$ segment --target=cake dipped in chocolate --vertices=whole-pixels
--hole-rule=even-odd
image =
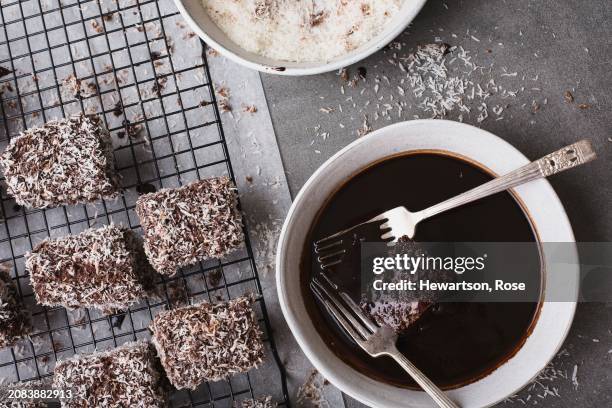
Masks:
[[[62,401],[60,405],[64,408],[100,407],[162,408],[167,406],[167,395],[153,348],[149,342],[140,341],[128,343],[112,350],[85,355],[77,355],[65,360],[60,361],[56,364],[53,381],[53,388],[73,391],[73,397]]]
[[[182,267],[194,264],[205,259],[223,257],[242,245],[243,241],[242,219],[237,207],[238,203],[236,189],[232,181],[227,176],[197,181],[182,187],[171,189],[164,189],[140,196],[136,204],[136,210],[144,232],[144,247],[150,262],[159,273],[172,276]]]
[[[417,284],[415,290],[387,291],[373,290],[372,285],[368,285],[369,290],[363,294],[360,306],[378,325],[391,327],[396,333],[400,334],[405,331],[424,314],[427,310],[444,296],[446,292],[435,290],[421,290]],[[391,282],[412,282],[416,284],[420,281],[425,280],[436,282],[452,282],[456,277],[454,272],[435,267],[430,269],[421,269],[413,271],[394,269],[388,271],[385,280]],[[390,257],[398,256],[416,258],[429,254],[429,247],[404,236],[388,248],[386,255]]]
[[[28,335],[31,329],[30,318],[29,313],[27,313],[18,295],[17,289],[9,273],[9,267],[5,264],[0,264],[0,348],[13,346],[17,341]]]
[[[53,120],[40,127],[28,129],[12,140],[0,158],[0,163],[6,179],[8,193],[13,196],[18,205],[39,209],[79,203],[85,203],[104,198],[116,198],[119,193],[119,178],[115,172],[111,139],[100,118],[93,115],[81,115],[67,119]]]
[[[260,330],[252,308],[253,298],[248,295],[227,302],[213,303],[205,302],[159,313],[153,321],[150,328],[153,333],[152,341],[156,348],[160,359],[169,380],[178,389],[195,389],[204,381],[218,381],[239,373],[243,373],[258,366],[262,362],[264,355],[264,347]]]
[[[148,289],[152,284],[150,275],[147,271],[146,261],[139,246],[138,238],[133,231],[116,225],[109,225],[96,229],[88,229],[78,234],[54,239],[47,239],[38,244],[30,253],[26,254],[26,268],[30,272],[32,285],[38,302],[45,306],[61,306],[71,309],[82,307],[91,307],[99,309],[105,313],[110,313],[126,309],[146,296]]]

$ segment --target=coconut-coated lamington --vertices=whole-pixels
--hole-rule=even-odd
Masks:
[[[26,254],[26,267],[30,274],[32,284],[38,303],[47,306],[61,306],[71,309],[82,307],[95,307],[107,313],[126,309],[146,296],[147,288],[151,286],[146,273],[147,263],[135,233],[129,229],[115,225],[109,225],[96,229],[89,229],[77,234],[54,239],[47,239],[38,244],[30,253]]]
[[[150,325],[153,333],[152,341],[155,346],[162,365],[170,382],[178,389],[195,389],[203,382],[225,379],[232,375],[245,372],[258,366],[264,358],[264,347],[260,330],[252,308],[253,298],[249,296],[214,304],[206,302],[159,313]]]
[[[113,408],[151,408],[167,406],[167,395],[154,350],[149,342],[140,341],[125,344],[117,348],[102,352],[97,352],[87,355],[78,355],[56,363],[53,381],[54,388],[73,391],[73,398],[62,401],[62,408],[102,407]]]
[[[0,348],[13,346],[18,340],[26,336],[30,331],[30,316],[25,310],[18,296],[17,288],[13,282],[6,266],[3,263],[0,267]]]
[[[81,115],[65,119],[48,121],[43,127],[30,128],[11,140],[9,145],[0,157],[0,165],[3,169],[8,191],[19,205],[34,208],[47,208],[62,205],[90,202],[103,198],[115,198],[119,193],[119,178],[115,172],[111,139],[100,118],[94,115]]]
[[[220,258],[241,246],[243,240],[242,219],[237,207],[237,193],[234,185],[228,176],[197,181],[182,187],[171,189],[163,189],[156,192],[143,195],[137,200],[136,209],[144,234],[144,247],[150,262],[159,273],[172,276],[181,268],[209,258]]]

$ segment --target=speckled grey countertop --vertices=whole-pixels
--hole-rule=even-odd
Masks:
[[[373,130],[398,121],[432,116],[418,107],[420,101],[414,94],[397,62],[420,45],[438,41],[464,47],[476,65],[484,67],[469,75],[476,83],[485,83],[492,78],[507,89],[518,90],[517,95],[500,102],[493,96],[487,100],[489,117],[481,123],[477,122],[479,104],[472,100],[472,112],[463,118],[465,122],[478,125],[498,135],[524,152],[528,157],[535,158],[583,137],[591,138],[600,158],[591,165],[551,179],[552,183],[564,204],[572,222],[577,239],[581,241],[610,241],[612,237],[612,217],[608,209],[612,196],[611,171],[612,131],[611,102],[612,38],[612,4],[607,0],[573,1],[569,0],[463,1],[430,0],[396,46],[380,52],[349,69],[349,79],[358,73],[358,67],[366,67],[366,78],[358,80],[353,88],[336,73],[297,78],[261,75],[292,196],[296,193],[316,168],[334,153],[355,139],[365,119]],[[612,406],[612,390],[609,379],[612,368],[612,306],[608,304],[581,304],[562,353],[538,383],[524,390],[502,406],[587,407]],[[499,103],[505,110],[498,116],[491,109]],[[563,95],[570,90],[574,100],[570,104]],[[452,111],[447,118],[458,120],[458,111]],[[361,406],[347,397],[347,407]],[[391,111],[384,116],[385,104],[391,104]],[[457,77],[466,75],[461,63]]]

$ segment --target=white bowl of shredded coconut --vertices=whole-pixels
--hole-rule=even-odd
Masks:
[[[207,44],[227,57],[245,66],[265,72],[287,75],[309,75],[336,70],[362,60],[384,47],[400,34],[420,11],[426,0],[230,0],[175,0],[176,5],[190,26]]]

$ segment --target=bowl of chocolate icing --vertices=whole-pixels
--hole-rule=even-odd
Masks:
[[[386,358],[371,358],[350,341],[309,290],[309,281],[317,272],[313,241],[400,205],[418,210],[468,190],[530,162],[522,153],[500,138],[484,130],[460,123],[441,120],[417,120],[392,125],[357,140],[333,156],[316,171],[298,194],[285,221],[277,252],[277,287],[283,313],[299,345],[316,368],[342,391],[371,406],[398,407],[429,407],[433,402],[401,369]],[[538,249],[531,258],[522,260],[522,272],[529,276],[539,296],[523,301],[469,301],[425,302],[409,306],[419,312],[411,318],[388,307],[375,309],[379,323],[386,323],[401,331],[397,348],[462,407],[483,407],[492,405],[515,393],[537,375],[555,355],[563,342],[572,322],[576,305],[579,273],[572,229],[562,204],[548,181],[541,179],[439,215],[418,226],[415,240],[426,242],[454,242],[529,243]],[[358,258],[346,258],[343,267],[334,269],[333,280],[357,301],[362,295],[363,285]],[[563,284],[572,288],[560,303],[552,292],[557,283],[551,269],[556,260],[545,242],[564,242],[566,265]]]

